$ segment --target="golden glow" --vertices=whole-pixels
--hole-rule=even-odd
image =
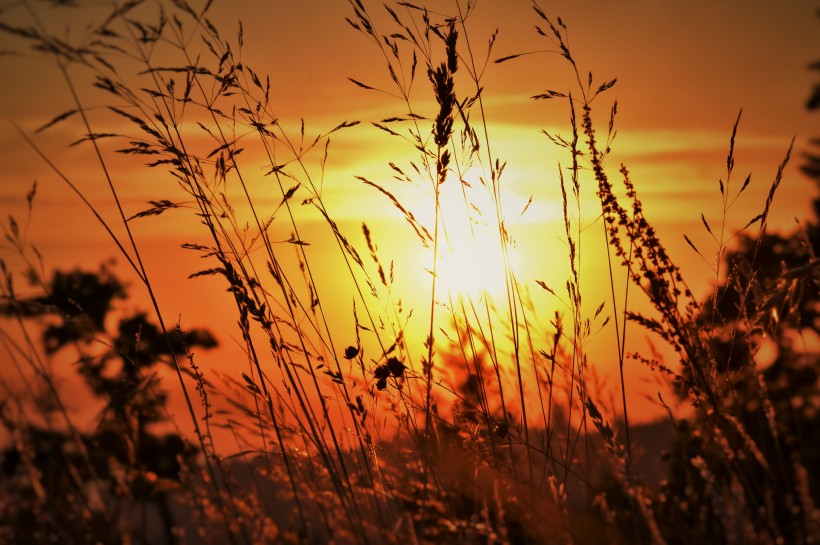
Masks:
[[[506,297],[508,272],[517,273],[519,266],[515,242],[508,233],[502,246],[502,229],[509,230],[509,224],[520,218],[528,202],[511,193],[502,197],[500,209],[501,222],[491,191],[483,185],[478,175],[465,176],[466,183],[460,183],[454,179],[449,179],[441,188],[439,199],[439,219],[438,258],[435,264],[437,281],[436,288],[438,300],[445,301],[447,297],[461,295],[475,298],[487,295],[496,301]],[[432,247],[421,255],[422,265],[419,272],[428,286],[433,270]],[[433,199],[429,199],[426,210],[420,210],[419,216],[432,233],[435,222]]]

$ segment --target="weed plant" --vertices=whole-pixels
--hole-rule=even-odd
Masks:
[[[536,38],[547,42],[539,53],[496,54],[495,35],[475,38],[470,25],[476,3],[455,1],[447,14],[406,2],[389,3],[377,18],[361,0],[351,0],[348,24],[379,53],[386,71],[382,85],[351,74],[352,85],[394,99],[398,114],[369,122],[373,129],[405,144],[409,154],[386,164],[393,181],[357,180],[401,217],[430,257],[426,308],[407,309],[397,297],[395,265],[379,255],[379,233],[363,223],[360,234],[343,231],[323,190],[332,134],[365,124],[351,119],[315,136],[303,125],[290,130],[270,100],[273,79],[243,62],[244,34],[227,37],[208,17],[210,3],[128,1],[114,4],[109,14],[73,44],[47,31],[31,2],[15,4],[30,22],[2,22],[0,28],[51,61],[63,77],[75,105],[34,132],[75,121],[82,128],[76,149],[93,155],[116,207],[117,220],[108,220],[36,142],[34,133],[19,132],[90,209],[134,274],[153,314],[124,318],[113,334],[103,320],[125,288],[108,270],[47,274],[25,232],[12,217],[6,227],[9,247],[21,256],[40,295],[20,294],[13,271],[2,261],[5,357],[27,378],[22,389],[3,378],[2,422],[12,441],[4,452],[0,536],[7,540],[38,542],[75,535],[77,542],[544,543],[812,543],[818,534],[817,358],[794,340],[817,325],[817,233],[788,241],[767,233],[767,220],[792,147],[779,168],[760,214],[735,234],[725,220],[732,203],[749,186],[734,175],[734,149],[740,118],[731,129],[726,176],[720,183],[724,219],[718,230],[702,219],[715,244],[715,259],[688,242],[713,267],[717,290],[703,302],[693,294],[649,221],[627,166],[609,166],[618,103],[607,101],[615,82],[587,75],[570,50],[567,26],[533,3]],[[575,78],[534,95],[568,111],[567,134],[544,133],[566,156],[550,176],[561,188],[568,276],[564,290],[520,278],[511,262],[515,245],[505,213],[505,160],[497,155],[486,103],[484,73],[525,54],[559,55]],[[179,243],[208,263],[195,277],[217,276],[231,296],[244,357],[221,382],[198,366],[189,348],[216,343],[204,329],[184,333],[165,318],[133,224],[163,214],[187,212],[198,220],[203,238]],[[668,408],[668,476],[652,485],[639,467],[628,414],[624,366],[646,364],[694,408],[685,418]],[[470,225],[490,224],[504,282],[503,295],[455,293],[440,284],[440,267],[461,217],[443,204],[442,193],[453,189],[462,196]],[[91,434],[80,429],[64,402],[48,359],[69,352],[95,396],[106,402]],[[126,183],[112,166],[118,154],[134,157],[170,183],[143,211],[126,210],[120,198]],[[616,332],[611,361],[620,368],[619,403],[611,407],[593,379],[586,347],[593,333],[607,326]],[[606,240],[610,299],[593,309],[583,298],[591,273],[580,266],[586,231],[600,228]],[[173,421],[154,368],[161,361],[174,371],[194,434],[157,435],[151,424]],[[674,363],[626,351],[626,336],[633,328],[650,332],[676,353]],[[316,252],[336,252],[344,280],[322,284]],[[305,236],[308,220],[321,217],[332,244],[316,251]],[[336,323],[331,292],[348,285],[351,323]],[[763,370],[755,354],[769,341],[778,346],[776,362]],[[424,212],[401,197],[407,187],[430,195]],[[587,186],[597,195],[599,219],[585,220]],[[412,313],[426,325],[421,342],[407,333]],[[238,448],[214,443],[216,425],[235,437]],[[540,309],[529,289],[544,289],[556,306]],[[262,202],[272,189],[278,193],[273,209]],[[33,316],[50,316],[47,325],[32,323]],[[490,206],[475,207],[479,193]]]

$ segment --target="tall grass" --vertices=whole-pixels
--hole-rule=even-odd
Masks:
[[[563,293],[544,282],[521,279],[512,263],[515,247],[505,206],[505,160],[497,154],[485,93],[484,73],[523,54],[497,56],[494,37],[473,37],[470,18],[479,5],[455,1],[449,14],[398,1],[377,17],[360,0],[351,0],[348,24],[379,52],[386,72],[384,84],[350,77],[362,92],[392,96],[399,114],[369,122],[373,129],[406,144],[408,154],[385,165],[399,184],[429,194],[425,212],[402,198],[402,186],[356,177],[400,216],[430,257],[425,307],[408,310],[396,297],[394,264],[386,265],[378,247],[379,233],[362,224],[362,236],[343,231],[324,192],[332,135],[363,123],[351,119],[313,137],[303,123],[294,130],[281,121],[270,90],[280,83],[243,62],[244,31],[228,38],[208,17],[210,4],[132,2],[118,5],[78,43],[70,44],[45,30],[35,9],[23,0],[32,24],[1,27],[50,59],[63,77],[75,105],[38,130],[79,118],[79,149],[92,153],[116,206],[117,220],[110,224],[23,127],[19,132],[88,206],[139,281],[167,346],[162,354],[175,372],[192,428],[192,456],[178,458],[183,469],[169,486],[171,530],[158,539],[198,542],[441,542],[686,543],[697,539],[723,543],[810,543],[818,531],[811,444],[800,441],[812,421],[793,417],[790,404],[777,404],[770,388],[778,388],[755,363],[762,332],[777,340],[800,328],[796,294],[816,290],[817,260],[812,254],[785,271],[778,283],[751,272],[767,239],[766,221],[792,147],[779,168],[761,214],[743,229],[760,228],[750,237],[751,263],[744,272],[737,263],[724,275],[730,227],[724,223],[716,237],[715,279],[740,298],[736,315],[726,314],[718,296],[702,304],[691,291],[645,214],[629,169],[609,167],[617,104],[604,104],[616,81],[588,78],[570,49],[567,26],[533,3],[536,37],[569,65],[575,80],[534,96],[566,107],[569,136],[546,134],[567,155],[553,175],[563,194],[564,238],[569,273]],[[54,522],[49,531],[99,536],[114,543],[149,538],[148,522],[135,523],[128,509],[108,510],[108,496],[139,505],[137,492],[98,475],[37,347],[25,315],[32,302],[16,292],[11,271],[4,265],[4,311],[16,320],[25,342],[3,334],[8,359],[48,387],[44,397],[3,384],[16,409],[3,406],[4,421],[24,462],[14,467],[10,493],[35,496],[33,513],[57,509],[57,483],[45,482],[24,430],[40,426],[32,410],[61,416],[66,449],[79,449],[66,468],[82,505],[77,516]],[[220,383],[177,343],[164,314],[132,225],[160,214],[187,212],[199,219],[203,238],[179,243],[209,264],[190,277],[217,276],[231,295],[244,360],[232,363],[232,374]],[[669,409],[669,479],[653,487],[637,466],[623,369],[634,360],[648,364],[695,408],[686,420]],[[443,205],[442,194],[454,187],[463,200],[469,227],[485,222],[500,249],[501,297],[443,288],[439,269],[461,216]],[[143,211],[126,211],[120,196],[125,184],[112,173],[113,153],[133,156],[169,182],[168,192]],[[620,370],[620,408],[605,406],[609,394],[592,381],[586,346],[594,332],[607,326],[615,330],[612,361]],[[306,230],[311,217],[323,220],[331,245],[318,251],[336,253],[344,281],[324,282]],[[668,363],[626,353],[628,331],[647,329],[674,350],[680,362]],[[603,229],[609,268],[605,278],[581,267],[589,227]],[[332,291],[349,285],[352,323],[336,324]],[[722,189],[724,219],[737,191],[732,185],[735,122]],[[611,300],[593,308],[583,299],[590,282],[608,281]],[[14,250],[30,260],[31,247],[14,220],[7,225]],[[584,219],[588,183],[601,203],[599,220]],[[80,82],[89,77],[108,102],[88,105]],[[562,311],[537,307],[529,288],[545,289]],[[221,426],[236,438],[239,451],[215,443],[212,426]],[[8,536],[26,535],[14,521],[14,503],[2,503]],[[406,327],[412,313],[422,313],[426,338],[414,339]],[[782,358],[781,368],[812,367],[805,357]],[[147,368],[139,370],[147,392],[160,390]],[[815,386],[790,398],[809,403],[817,396]],[[134,458],[117,462],[126,473],[140,466]],[[45,302],[54,287],[37,274]],[[272,211],[262,204],[272,189],[278,195]],[[636,299],[649,303],[651,313],[638,313]],[[80,367],[91,361],[76,344]],[[479,193],[490,206],[476,208]],[[215,414],[214,402],[230,408]]]

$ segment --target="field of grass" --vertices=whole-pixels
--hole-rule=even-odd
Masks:
[[[691,248],[715,274],[714,294],[694,294],[648,218],[628,167],[609,162],[617,130],[616,80],[599,80],[573,57],[567,25],[533,2],[532,20],[541,50],[501,55],[493,49],[495,37],[471,34],[472,2],[452,2],[446,15],[401,1],[376,10],[350,0],[348,23],[384,62],[384,85],[352,78],[366,102],[373,93],[394,98],[396,114],[376,120],[344,119],[325,132],[280,124],[269,94],[279,80],[243,63],[244,35],[227,35],[208,15],[211,2],[122,2],[71,42],[45,31],[33,6],[24,0],[29,22],[0,23],[4,36],[58,67],[75,103],[35,131],[19,130],[51,170],[86,203],[136,283],[128,287],[108,264],[88,264],[87,270],[47,271],[23,217],[6,220],[0,293],[2,355],[9,373],[0,375],[3,476],[0,480],[0,543],[739,543],[815,543],[820,532],[818,341],[818,217],[786,235],[767,232],[769,213],[793,149],[789,144],[758,215],[745,226],[724,221],[750,180],[733,169],[742,116],[727,130],[726,172],[719,184],[724,222],[701,221],[714,246]],[[532,99],[568,113],[562,132],[545,131],[543,146],[563,158],[541,177],[560,188],[562,217],[561,283],[522,279],[518,262],[539,248],[522,248],[509,229],[504,158],[496,155],[493,119],[486,117],[484,73],[526,55],[558,55],[570,70],[571,81],[546,84]],[[355,180],[403,225],[426,262],[401,264],[383,256],[390,240],[367,222],[351,233],[337,223],[325,176],[333,136],[367,122],[403,154],[386,164],[383,180],[361,175]],[[200,231],[179,250],[201,256],[202,269],[178,289],[195,297],[203,276],[229,294],[234,331],[209,331],[207,322],[187,318],[184,326],[165,314],[135,226],[167,214],[187,215]],[[82,184],[38,146],[36,136],[68,126],[77,131],[75,148],[91,154],[114,208],[102,211],[86,198]],[[646,366],[676,399],[657,398],[668,414],[655,424],[630,424],[624,366]],[[475,252],[495,252],[474,268],[497,267],[494,290],[464,289],[443,271],[458,255],[456,232],[474,234]],[[131,159],[167,182],[168,193],[137,212],[121,204],[127,185],[112,166]],[[54,372],[55,362],[71,362],[95,410],[81,423]],[[599,383],[587,352],[588,340],[602,330],[614,337],[608,362],[620,370],[616,383]],[[244,356],[223,376],[199,365],[197,353],[234,336]],[[648,334],[659,349],[629,354],[626,336]],[[588,267],[592,236],[606,244],[601,267]],[[398,284],[416,267],[427,271],[411,286]],[[592,284],[605,287],[606,301],[589,301]],[[322,220],[322,247],[304,233],[316,233],[315,218]],[[398,294],[424,293],[412,309]],[[169,391],[184,401],[181,413],[170,407]],[[39,198],[36,184],[26,197],[30,212]],[[423,204],[406,196],[413,191],[427,196]],[[331,254],[338,269],[324,270]]]

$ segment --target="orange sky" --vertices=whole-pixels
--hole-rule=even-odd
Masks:
[[[646,214],[656,225],[697,292],[704,294],[713,279],[707,268],[682,242],[682,233],[708,248],[709,241],[700,223],[701,211],[711,222],[719,221],[718,179],[725,176],[725,160],[732,124],[741,106],[743,111],[736,148],[736,180],[752,172],[752,185],[730,214],[730,225],[742,225],[760,210],[777,166],[793,136],[797,151],[775,202],[771,225],[792,228],[794,217],[806,218],[814,188],[798,173],[799,153],[810,137],[820,134],[817,118],[804,109],[814,78],[807,65],[820,58],[820,23],[810,2],[696,1],[682,3],[630,0],[622,2],[543,2],[549,16],[561,16],[569,27],[572,51],[580,66],[591,69],[598,82],[617,77],[619,82],[608,94],[619,101],[618,131],[610,166],[627,163],[644,201]],[[272,78],[272,95],[281,123],[295,128],[303,117],[309,134],[325,131],[343,121],[370,121],[401,112],[400,104],[352,85],[348,76],[375,86],[387,85],[388,77],[374,48],[343,21],[351,12],[346,2],[313,0],[298,2],[217,2],[212,19],[229,35],[242,19],[245,33],[244,61]],[[565,64],[556,55],[535,55],[488,67],[485,84],[488,116],[496,154],[508,163],[505,185],[510,217],[532,196],[535,204],[512,229],[518,239],[522,279],[532,287],[535,278],[560,286],[567,273],[561,242],[559,189],[555,177],[559,154],[540,133],[540,129],[567,132],[566,104],[555,101],[533,102],[529,97],[547,89],[564,90],[573,84]],[[69,96],[57,71],[44,60],[27,56],[0,56],[0,119],[0,205],[3,213],[24,217],[26,193],[36,178],[39,186],[29,237],[40,248],[49,267],[93,266],[115,252],[89,214],[18,136],[8,119],[30,131],[71,106]],[[418,315],[423,317],[426,288],[423,253],[382,197],[353,178],[360,174],[387,183],[391,174],[387,161],[403,164],[412,157],[394,146],[382,133],[365,123],[333,136],[323,188],[334,217],[358,242],[360,221],[371,222],[384,261],[396,260],[400,294],[410,301],[423,291]],[[145,220],[136,226],[168,316],[180,316],[188,326],[210,325],[228,347],[235,318],[224,314],[225,303],[220,282],[209,279],[183,280],[203,266],[195,257],[177,250],[198,228],[183,212],[165,217]],[[474,14],[471,38],[480,52],[493,28],[500,28],[493,58],[545,47],[533,29],[535,21],[527,1],[482,0]],[[87,148],[66,149],[64,144],[76,138],[77,127],[67,124],[37,139],[47,152],[86,191],[95,205],[109,211],[111,202]],[[125,207],[131,214],[145,208],[147,199],[181,199],[168,179],[118,162]],[[62,8],[40,8],[43,18],[57,34],[77,16]],[[325,277],[326,292],[338,293],[336,319],[349,321],[350,295]],[[591,306],[607,297],[596,280],[588,285]],[[409,192],[405,197],[422,211],[424,192]],[[260,190],[258,204],[275,207],[276,198]],[[219,352],[208,364],[219,367],[231,352]],[[12,249],[0,245],[2,258],[13,261]],[[639,379],[646,377],[637,372],[629,378],[640,391]],[[312,245],[321,247],[322,234],[316,229]],[[17,47],[4,35],[1,50]],[[331,259],[316,250],[317,263]],[[381,4],[367,3],[376,14]],[[589,253],[601,251],[590,241]]]

